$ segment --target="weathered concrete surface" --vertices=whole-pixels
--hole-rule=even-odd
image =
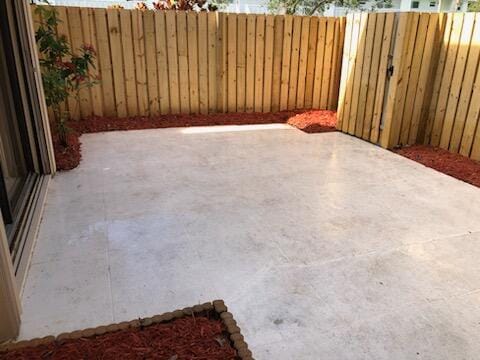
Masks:
[[[117,132],[82,136],[84,160],[77,170],[58,174],[53,181],[23,299],[23,339],[151,315],[218,298],[224,299],[236,317],[257,359],[476,359],[480,352],[480,190],[362,141],[340,133],[309,135],[283,125],[268,126],[224,127]]]

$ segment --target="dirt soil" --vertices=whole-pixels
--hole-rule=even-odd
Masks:
[[[72,340],[67,340],[62,343],[54,343],[0,353],[0,359],[7,360],[66,359],[127,359],[198,360],[231,360],[238,359],[236,352],[228,340],[224,326],[220,320],[216,320],[205,317],[185,317],[168,323],[156,324],[142,328],[132,328],[89,338],[83,338]]]
[[[94,116],[81,120],[69,122],[69,126],[72,130],[69,134],[67,147],[62,146],[55,135],[54,139],[55,155],[58,170],[69,170],[75,168],[80,163],[81,153],[79,137],[83,133],[91,133],[121,130],[133,130],[178,127],[222,125],[244,125],[278,123],[287,123],[309,133],[335,131],[336,115],[334,111],[317,110],[313,111],[285,111],[270,113],[230,113],[183,115],[164,115],[149,117],[139,117],[141,116],[123,118]]]
[[[396,153],[420,163],[426,166],[471,184],[480,188],[480,162],[472,160],[459,154],[454,154],[442,149],[424,145],[415,145],[394,150]]]

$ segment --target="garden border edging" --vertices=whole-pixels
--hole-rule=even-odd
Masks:
[[[89,328],[66,333],[62,333],[57,336],[49,336],[16,342],[7,343],[0,346],[0,353],[6,351],[48,344],[54,342],[61,343],[66,340],[71,340],[102,335],[131,328],[143,328],[155,324],[168,322],[185,317],[203,313],[214,312],[224,324],[232,346],[236,351],[239,360],[254,360],[252,353],[248,348],[240,329],[232,315],[229,311],[223,300],[214,300],[214,301],[177,310],[159,315],[107,325],[103,325],[93,328]]]

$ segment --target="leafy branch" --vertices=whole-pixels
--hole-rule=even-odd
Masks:
[[[54,115],[54,119],[60,140],[65,147],[67,144],[67,137],[68,127],[66,123],[69,117],[69,113],[65,111],[61,112],[61,106],[72,94],[78,101],[78,94],[81,89],[90,87],[97,83],[97,79],[93,79],[88,70],[94,67],[93,61],[96,55],[94,48],[90,45],[82,45],[78,51],[78,55],[74,54],[65,36],[58,35],[57,31],[57,27],[60,21],[57,10],[48,4],[47,0],[43,0],[46,5],[37,6],[35,10],[41,20],[35,35],[36,40],[40,53],[40,64],[42,75],[42,79],[47,106],[52,108]]]

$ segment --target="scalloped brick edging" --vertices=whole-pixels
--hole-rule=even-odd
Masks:
[[[231,345],[237,352],[237,356],[239,360],[254,360],[252,353],[248,348],[248,344],[246,343],[239,327],[225,304],[223,300],[215,300],[215,301],[193,306],[151,317],[138,319],[114,324],[59,334],[57,337],[49,336],[0,345],[0,352],[28,347],[34,347],[40,345],[48,344],[52,342],[56,342],[60,343],[68,339],[75,339],[91,337],[126,329],[132,328],[147,327],[153,324],[163,323],[188,316],[192,316],[196,314],[203,314],[213,312],[222,320],[229,335]]]

